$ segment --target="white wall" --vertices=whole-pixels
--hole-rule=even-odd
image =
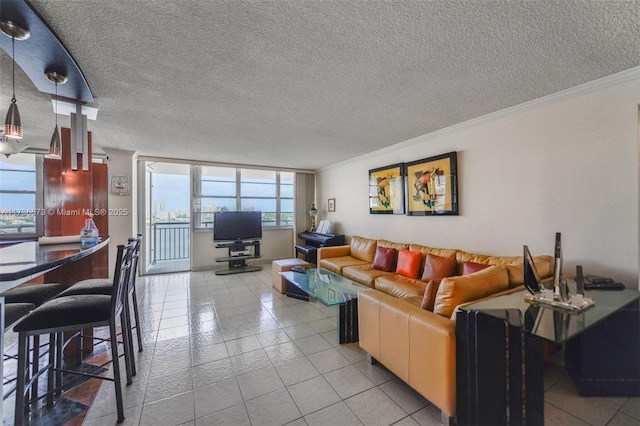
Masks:
[[[222,262],[215,262],[215,258],[219,258],[228,256],[228,249],[218,249],[214,247],[212,230],[208,231],[197,231],[192,233],[191,262],[191,269],[195,271],[201,270],[218,269],[226,269],[229,264]],[[295,257],[294,248],[294,233],[293,229],[263,229],[263,237],[261,241],[261,258],[246,263],[267,264],[276,259],[290,258]]]
[[[640,101],[640,71],[636,69],[621,76],[616,76],[429,135],[425,135],[379,152],[323,169],[318,174],[319,216],[335,223],[341,233],[423,244],[434,247],[457,248],[472,252],[499,255],[521,255],[523,244],[527,244],[533,254],[552,254],[555,232],[562,232],[565,275],[573,275],[576,263],[583,265],[586,273],[610,275],[635,288],[638,284],[638,204],[638,142],[638,105]],[[368,208],[368,170],[400,162],[407,162],[445,153],[458,151],[459,216],[423,217],[396,215],[370,215]],[[327,198],[336,198],[336,213],[327,213]]]
[[[137,181],[135,178],[135,163],[134,152],[107,148],[101,148],[108,157],[107,163],[108,169],[109,185],[112,174],[118,174],[130,176],[131,191],[129,196],[124,196],[109,194],[108,198],[109,208],[109,232],[110,236],[109,253],[109,271],[111,272],[115,266],[115,260],[117,253],[117,245],[126,243],[128,238],[134,236],[134,224],[137,220],[137,210],[135,201],[137,190]]]

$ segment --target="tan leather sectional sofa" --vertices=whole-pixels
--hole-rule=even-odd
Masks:
[[[371,357],[381,363],[441,410],[445,416],[454,417],[456,410],[456,359],[455,312],[459,306],[521,288],[523,283],[523,260],[522,256],[499,257],[468,253],[460,250],[432,248],[416,244],[398,243],[352,236],[349,245],[321,248],[318,252],[318,266],[335,272],[372,288],[360,292],[358,300],[359,334],[359,344]],[[455,275],[441,279],[431,310],[423,309],[425,292],[432,285],[419,278],[410,278],[392,271],[386,272],[372,267],[378,246],[422,253],[421,272],[429,255],[455,259]],[[553,272],[553,258],[549,256],[536,256],[534,261],[541,277],[549,277]],[[470,264],[493,265],[474,273],[462,275],[463,270]]]

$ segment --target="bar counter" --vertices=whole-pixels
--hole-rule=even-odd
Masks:
[[[100,275],[99,269],[95,268],[92,260],[88,257],[109,246],[109,237],[104,237],[101,242],[93,246],[83,247],[78,243],[53,244],[41,245],[36,241],[20,242],[0,248],[0,291],[5,291],[45,274],[45,282],[65,282],[70,285],[83,278],[91,278],[91,274]],[[0,297],[0,329],[4,330],[4,297]],[[0,336],[0,349],[4,354],[4,332]],[[62,277],[64,280],[48,280],[46,275],[54,275],[53,278]],[[102,255],[104,259],[102,263],[108,262],[108,254],[105,250]],[[3,363],[0,361],[0,377],[3,377]],[[3,407],[0,403],[0,420],[3,416]],[[90,264],[81,266],[87,260]]]
[[[23,242],[0,248],[0,291],[5,291],[31,279],[69,263],[75,262],[88,256],[100,250],[108,245],[110,239],[106,237],[95,246],[81,247],[80,243],[55,244],[41,245],[36,241]]]

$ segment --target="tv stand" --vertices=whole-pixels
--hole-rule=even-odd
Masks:
[[[216,270],[215,275],[227,275],[248,272],[256,272],[262,270],[262,266],[248,265],[246,264],[246,260],[260,258],[260,241],[239,241],[219,243],[214,244],[216,248],[228,248],[228,257],[215,258],[216,262],[228,262],[228,269]],[[247,251],[251,254],[246,254]]]

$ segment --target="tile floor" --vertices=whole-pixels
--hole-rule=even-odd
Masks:
[[[439,425],[441,418],[437,409],[379,364],[370,365],[357,344],[338,345],[336,326],[337,308],[288,298],[272,290],[270,268],[267,264],[262,272],[221,277],[211,271],[160,275],[140,278],[138,282],[144,347],[137,360],[138,372],[133,384],[124,390],[126,425],[359,425]],[[640,425],[640,398],[579,398],[561,370],[549,364],[545,376],[546,393],[545,418],[546,425]],[[115,424],[115,397],[112,383],[104,381],[83,421],[80,417],[66,424],[102,425]],[[10,421],[5,402],[5,422]]]

